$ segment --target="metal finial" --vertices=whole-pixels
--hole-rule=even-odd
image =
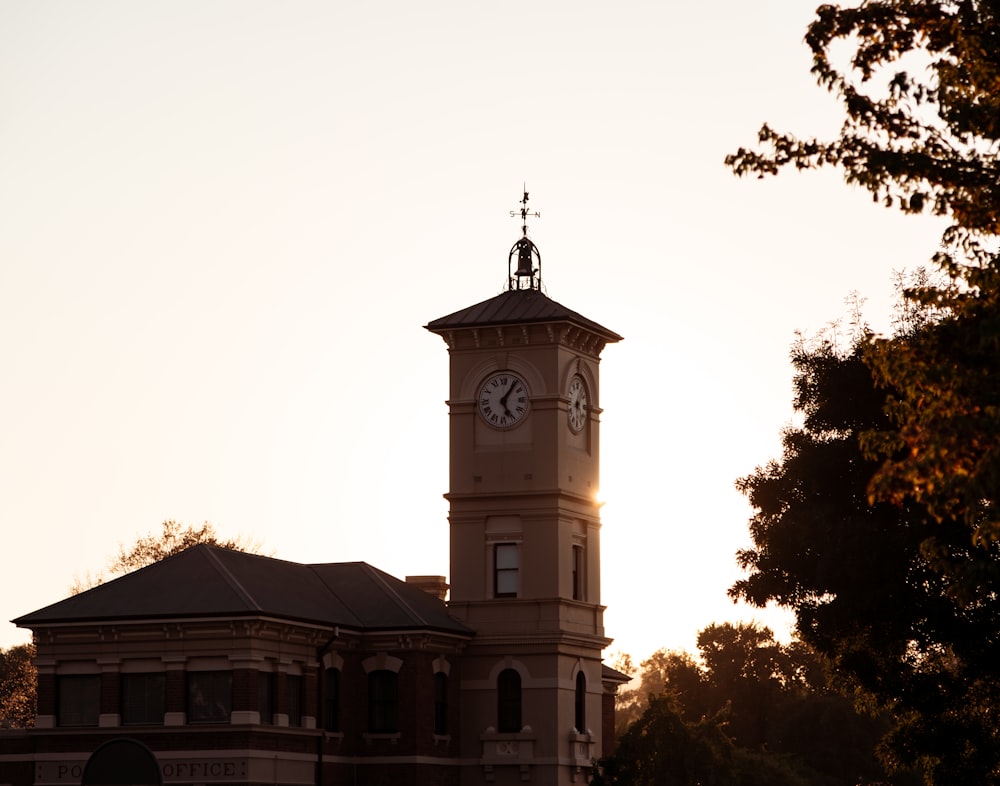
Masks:
[[[519,213],[522,223],[522,236],[512,247],[509,257],[508,289],[540,289],[541,285],[540,270],[541,266],[540,253],[537,247],[527,236],[527,220],[529,216],[540,218],[540,212],[529,212],[528,206],[529,194],[524,185],[520,211],[510,211],[510,217],[516,217]],[[516,271],[511,273],[516,255],[517,263]]]

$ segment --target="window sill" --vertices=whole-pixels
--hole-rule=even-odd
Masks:
[[[391,733],[363,733],[362,737],[365,742],[370,743],[378,741],[388,741],[395,744],[401,739],[401,735],[398,731]]]
[[[525,726],[518,732],[498,732],[490,726],[480,737],[481,741],[520,741],[524,740],[529,741],[537,740],[537,736],[530,726]]]

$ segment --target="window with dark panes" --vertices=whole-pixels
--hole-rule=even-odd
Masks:
[[[166,677],[162,671],[157,673],[126,673],[121,675],[121,721],[123,725],[162,725],[164,721]]]
[[[583,549],[579,546],[573,546],[572,551],[572,598],[575,600],[583,600]]]
[[[448,733],[447,710],[448,676],[442,672],[437,672],[434,676],[434,734],[441,735],[445,735]]]
[[[286,676],[286,704],[289,726],[298,727],[302,725],[302,685],[303,681],[301,676],[290,674]]]
[[[393,733],[398,731],[398,675],[394,672],[386,670],[378,670],[368,673],[369,733]]]
[[[494,597],[516,597],[518,589],[519,556],[517,543],[497,543],[494,547]]]
[[[578,732],[582,734],[586,732],[586,717],[585,713],[586,697],[586,680],[583,672],[578,672],[576,679],[575,700],[575,726]]]
[[[521,708],[521,678],[519,673],[512,669],[506,669],[499,673],[497,684],[497,697],[498,701],[497,718],[497,731],[505,733],[520,732],[522,727]]]
[[[262,671],[258,673],[258,708],[261,724],[273,724],[274,702],[274,673]]]
[[[187,723],[229,723],[232,711],[232,673],[228,671],[187,672]]]
[[[72,726],[98,726],[100,711],[100,675],[59,675],[57,679],[57,725],[65,727]]]
[[[335,668],[328,668],[325,673],[324,698],[324,727],[326,731],[335,732],[340,732],[339,716],[340,704],[340,670]]]

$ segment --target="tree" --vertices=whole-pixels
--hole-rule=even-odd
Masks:
[[[847,182],[866,188],[876,200],[911,214],[928,210],[954,219],[947,239],[973,242],[977,235],[1000,233],[1000,169],[996,143],[1000,138],[1000,12],[993,0],[872,0],[853,7],[820,5],[805,39],[813,54],[812,72],[820,84],[841,100],[846,117],[836,140],[801,139],[763,125],[758,135],[761,152],[741,148],[725,161],[737,174],[773,175],[786,166],[804,169],[834,166],[842,169]],[[852,53],[845,59],[840,43]]]
[[[633,777],[650,777],[655,782],[698,783],[802,783],[848,786],[880,780],[884,775],[873,754],[882,729],[881,722],[857,715],[849,701],[827,689],[821,657],[801,641],[779,644],[769,628],[751,624],[711,624],[698,634],[698,658],[684,652],[660,650],[642,663],[642,682],[633,700],[639,717],[621,735],[617,754],[601,764],[608,783],[629,783]]]
[[[763,126],[758,135],[760,150],[741,148],[725,161],[738,174],[774,175],[787,165],[800,169],[839,166],[848,182],[866,188],[876,200],[909,213],[932,212],[952,219],[934,260],[949,278],[945,284],[914,287],[908,295],[916,304],[938,308],[944,319],[918,334],[876,341],[870,360],[881,384],[893,388],[892,429],[866,438],[866,449],[884,460],[870,484],[871,498],[898,503],[908,499],[924,504],[935,519],[962,516],[976,538],[994,540],[1000,536],[997,494],[1000,487],[1000,383],[992,372],[1000,345],[1000,260],[997,237],[1000,232],[1000,6],[993,0],[878,0],[853,7],[821,6],[806,35],[818,82],[842,101],[846,120],[834,140],[801,139]]]
[[[33,726],[36,713],[36,698],[37,670],[33,664],[34,648],[32,644],[15,645],[7,650],[0,649],[0,728],[23,728]]]
[[[732,586],[730,594],[761,606],[772,600],[794,610],[799,637],[828,659],[838,686],[872,708],[891,712],[895,723],[881,750],[887,763],[897,768],[920,767],[929,783],[995,783],[1000,772],[1000,738],[993,710],[1000,698],[1000,548],[973,544],[963,518],[934,518],[923,505],[911,499],[869,502],[869,486],[880,460],[862,450],[861,435],[870,432],[891,433],[895,424],[885,407],[886,395],[895,391],[880,387],[866,360],[869,342],[862,336],[847,352],[838,352],[829,341],[811,345],[801,340],[794,348],[795,406],[802,419],[801,427],[789,427],[783,435],[783,456],[737,482],[755,510],[749,526],[754,547],[740,552],[737,559],[749,575]]]
[[[867,189],[875,199],[912,214],[928,210],[951,219],[935,261],[947,278],[943,284],[915,285],[905,294],[912,307],[937,312],[920,327],[877,340],[860,353],[874,377],[866,386],[888,397],[878,422],[852,432],[849,444],[832,435],[843,454],[829,459],[850,477],[839,527],[830,483],[804,482],[805,505],[790,481],[782,491],[779,478],[813,478],[803,456],[820,454],[807,433],[801,455],[786,441],[785,462],[767,479],[761,470],[745,490],[760,501],[755,548],[744,561],[756,575],[733,589],[748,598],[782,597],[797,610],[804,635],[834,656],[843,674],[880,702],[892,702],[900,724],[887,743],[887,752],[901,761],[919,762],[933,782],[996,782],[1000,763],[996,706],[1000,517],[1000,382],[995,371],[1000,343],[1000,12],[995,0],[875,0],[850,8],[820,6],[807,34],[817,80],[842,101],[847,119],[834,140],[798,139],[763,126],[758,136],[760,152],[742,149],[725,159],[737,174],[771,175],[790,165],[800,169],[839,166],[847,181]],[[830,530],[850,540],[847,550],[828,540],[810,546],[791,523],[797,517],[804,531],[824,539],[825,533],[798,514],[777,510],[767,494],[779,495],[790,508],[823,508]],[[862,559],[845,577],[819,576],[823,554]],[[859,596],[867,580],[870,590],[893,592],[894,607]],[[844,622],[852,605],[863,614],[859,632]],[[872,544],[881,566],[872,567],[861,546]]]
[[[725,734],[723,720],[716,717],[702,719],[696,722],[684,721],[675,696],[664,695],[653,697],[642,715],[621,738],[615,755],[601,761],[595,769],[591,783],[595,786],[692,786],[697,783],[706,786],[803,786],[815,784],[784,758],[736,747]]]
[[[190,525],[183,529],[175,520],[165,520],[161,526],[161,532],[140,536],[129,549],[120,543],[117,555],[110,560],[106,569],[95,577],[88,574],[84,579],[76,578],[70,592],[75,594],[103,583],[108,579],[123,575],[156,562],[200,543],[205,543],[229,549],[259,554],[260,544],[243,536],[227,539],[220,539],[212,525],[206,522],[199,527]]]
[[[1000,536],[1000,378],[996,372],[1000,350],[1000,258],[991,263],[965,273],[962,280],[943,286],[925,286],[910,290],[910,299],[936,307],[942,316],[911,334],[875,340],[866,356],[879,384],[894,391],[889,402],[890,428],[866,435],[864,445],[871,455],[883,459],[870,486],[871,497],[899,504],[911,499],[924,505],[937,522],[952,518],[962,518],[975,540],[988,552]]]

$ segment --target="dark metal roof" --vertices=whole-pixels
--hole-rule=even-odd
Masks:
[[[19,627],[36,628],[50,624],[102,622],[170,618],[269,616],[294,621],[359,629],[429,629],[471,635],[471,631],[448,614],[445,603],[422,590],[362,562],[305,565],[204,544],[200,544],[154,564],[14,620]]]
[[[510,324],[566,321],[595,332],[609,342],[621,341],[622,337],[614,332],[552,300],[541,292],[533,289],[508,290],[490,299],[430,322],[424,327],[434,333],[456,328],[503,325]]]
[[[630,682],[632,678],[631,676],[602,663],[602,681],[623,684]]]

